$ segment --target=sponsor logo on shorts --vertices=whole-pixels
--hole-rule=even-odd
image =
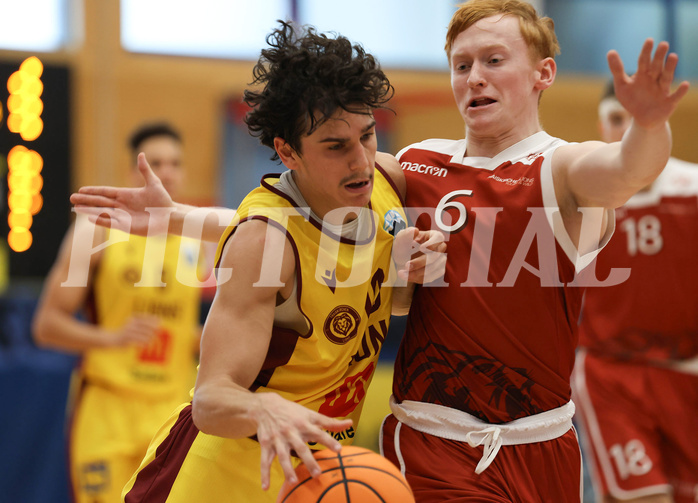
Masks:
[[[96,495],[105,491],[108,490],[110,483],[110,475],[109,466],[106,461],[96,461],[82,464],[80,470],[80,487],[82,491],[91,495]]]

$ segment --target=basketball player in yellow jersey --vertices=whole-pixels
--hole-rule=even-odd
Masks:
[[[74,502],[119,502],[123,486],[139,465],[157,428],[189,394],[195,379],[199,334],[200,289],[197,278],[199,243],[191,239],[172,236],[141,237],[99,228],[80,219],[67,236],[55,264],[46,280],[34,321],[34,337],[39,345],[81,354],[81,362],[75,373],[69,453],[70,477]],[[181,141],[178,133],[165,123],[145,126],[134,133],[131,144],[135,156],[143,151],[169,192],[175,194],[183,179]],[[77,319],[74,315],[84,308],[88,322]]]
[[[393,157],[377,155],[373,109],[384,106],[393,90],[374,58],[341,36],[333,38],[308,30],[298,34],[290,24],[284,23],[268,37],[269,45],[254,70],[258,92],[246,91],[246,101],[253,109],[246,119],[248,126],[288,169],[281,175],[267,175],[260,186],[246,197],[220,243],[217,257],[218,287],[202,336],[199,372],[192,401],[182,405],[158,431],[142,464],[123,490],[125,502],[274,502],[284,479],[295,480],[294,467],[301,459],[315,476],[320,472],[310,449],[337,449],[352,442],[361,408],[388,326],[392,298],[403,290],[390,288],[397,275],[409,281],[430,278],[428,253],[410,260],[412,249],[443,251],[442,235],[406,229],[399,191],[390,176],[401,169]],[[146,176],[146,190],[160,185],[141,155],[139,167]],[[163,192],[162,206],[173,206],[171,199]],[[133,188],[137,200],[142,190]]]

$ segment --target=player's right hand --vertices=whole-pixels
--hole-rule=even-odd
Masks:
[[[133,315],[120,329],[110,332],[110,336],[107,342],[108,346],[125,346],[132,345],[145,346],[149,344],[155,335],[160,325],[160,321],[156,316],[148,315]]]
[[[268,490],[270,483],[270,468],[274,458],[278,457],[287,482],[296,484],[297,478],[291,455],[292,450],[305,463],[312,476],[317,478],[322,472],[307,443],[311,442],[323,445],[337,453],[341,448],[341,444],[327,432],[340,432],[352,426],[352,419],[334,419],[309,409],[301,405],[283,398],[275,393],[259,393],[259,405],[249,413],[257,423],[257,437],[261,447],[261,483],[264,490]]]

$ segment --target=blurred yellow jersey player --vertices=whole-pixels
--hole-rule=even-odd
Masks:
[[[187,397],[194,383],[200,330],[199,241],[167,235],[144,237],[101,228],[79,219],[66,238],[58,257],[45,283],[34,321],[34,338],[40,345],[81,354],[81,362],[73,375],[69,451],[70,477],[74,502],[107,503],[119,501],[122,488],[142,460],[152,436],[165,418]],[[168,192],[175,194],[183,178],[180,134],[166,124],[151,124],[141,128],[130,138],[134,156],[143,151]],[[82,310],[87,321],[76,318],[74,314]]]

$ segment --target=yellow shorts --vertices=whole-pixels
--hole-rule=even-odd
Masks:
[[[271,485],[268,491],[261,490],[260,458],[261,452],[258,442],[250,439],[228,439],[205,434],[198,431],[191,420],[191,404],[181,406],[157,432],[138,471],[127,484],[123,494],[125,502],[160,503],[189,503],[193,501],[225,503],[274,503],[284,481],[284,475],[278,460],[274,461],[271,472]]]
[[[72,489],[76,503],[91,503],[98,501],[105,503],[118,502],[124,485],[138,467],[154,434],[162,423],[182,401],[182,396],[167,400],[129,396],[97,385],[84,384],[75,405],[70,435],[70,471]]]

